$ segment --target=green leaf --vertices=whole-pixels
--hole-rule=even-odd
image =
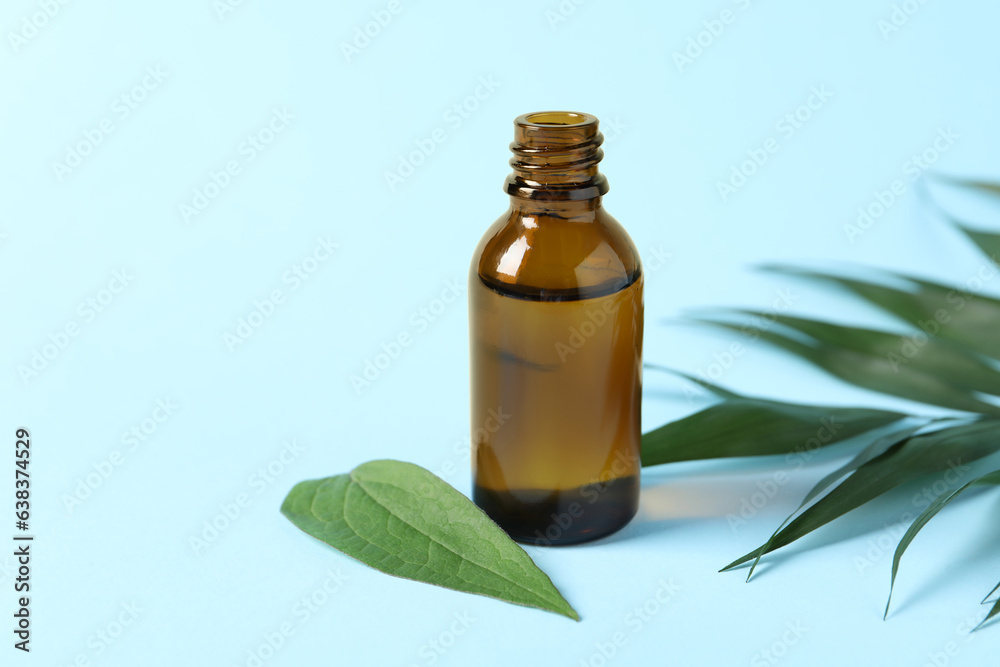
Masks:
[[[655,364],[643,363],[644,368],[665,372],[685,379],[706,389],[720,398],[729,399],[743,398],[740,394],[710,382],[671,368]]]
[[[997,334],[997,323],[1000,319],[1000,300],[984,295],[970,287],[951,287],[913,277],[889,273],[890,277],[909,283],[909,289],[904,290],[880,284],[780,265],[770,265],[762,268],[774,272],[802,277],[843,288],[904,321],[926,334],[949,340],[996,359],[1000,359],[1000,338]]]
[[[865,329],[859,329],[799,318],[769,315],[784,325],[816,338],[816,343],[808,344],[773,330],[759,330],[754,332],[763,340],[800,357],[847,382],[872,390],[916,401],[979,414],[1000,416],[1000,407],[977,399],[970,393],[968,384],[999,390],[994,384],[999,375],[957,348],[942,349],[943,345],[931,340],[910,359],[904,362],[889,356],[890,352],[898,353],[905,338]],[[707,324],[736,331],[741,331],[742,325],[712,320],[701,320]],[[958,372],[959,368],[970,373],[967,377]]]
[[[987,615],[973,630],[973,631],[977,630],[987,623],[991,619],[1000,614],[1000,600],[997,600]]]
[[[863,408],[802,405],[742,396],[719,386],[678,372],[663,369],[681,376],[728,400],[644,434],[642,442],[642,461],[644,466],[681,461],[734,457],[777,455],[804,451],[836,443],[902,419],[905,415],[895,412]]]
[[[681,461],[736,457],[776,455],[803,452],[836,443],[902,419],[905,415],[895,412],[863,408],[802,405],[742,396],[707,382],[684,376],[715,393],[728,397],[725,401],[644,434],[642,438],[641,459],[643,467]]]
[[[995,266],[997,263],[997,258],[1000,253],[1000,234],[993,233],[980,230],[975,230],[961,225],[957,225],[962,232],[966,234],[992,262]]]
[[[901,443],[926,426],[926,421],[925,423],[896,430],[881,437],[872,442],[856,455],[852,460],[823,478],[813,487],[795,510],[778,527],[759,551],[758,555],[751,566],[747,579],[749,581],[760,559],[770,548],[779,533],[792,519],[796,514],[833,484],[847,474],[885,453],[888,449]]]
[[[904,336],[856,327],[849,327],[798,317],[779,315],[775,320],[785,326],[803,333],[817,341],[821,347],[838,348],[869,356],[880,363],[877,367],[885,374],[898,375],[905,367],[915,372],[937,377],[957,388],[996,395],[1000,395],[1000,374],[984,364],[984,360],[962,347],[934,338],[921,338],[919,344],[913,336]],[[1000,319],[1000,311],[994,316]],[[998,320],[994,318],[994,328]]]
[[[729,570],[791,543],[877,497],[912,480],[951,468],[957,468],[1000,450],[1000,420],[976,420],[908,438],[894,445],[882,454],[864,464],[837,486],[791,521],[764,545],[722,568]]]
[[[796,512],[817,497],[839,479],[852,472],[883,454],[891,448],[907,440],[917,432],[927,426],[927,422],[918,425],[905,427],[891,432],[875,440],[855,455],[850,461],[821,479],[809,492]]]
[[[985,604],[991,601],[989,598],[996,592],[1000,589],[1000,581],[984,598],[981,604]]]
[[[417,465],[393,460],[377,460],[360,465],[348,474],[301,482],[291,489],[280,510],[299,529],[352,557],[387,574],[551,611],[579,621],[578,615],[525,551],[468,499],[435,475]]]
[[[1000,183],[975,179],[952,176],[938,172],[934,172],[929,175],[936,181],[950,184],[964,189],[976,191],[977,190],[981,191],[985,194],[992,196],[1000,195]]]
[[[996,264],[998,255],[1000,255],[1000,235],[988,232],[970,229],[964,225],[930,198],[930,200],[942,215],[969,237],[980,249],[986,255]],[[937,181],[950,184],[966,190],[976,191],[991,197],[997,197],[1000,193],[1000,183],[951,176],[935,172],[932,177]]]
[[[973,631],[977,630],[998,614],[1000,611],[1000,597],[996,600],[991,601],[989,598],[1000,589],[1000,581],[985,597],[982,603],[986,604],[993,601],[993,606],[986,616],[973,630]]]
[[[901,539],[894,553],[891,572],[890,590],[883,618],[887,617],[900,561],[903,554],[920,530],[942,509],[953,500],[968,489],[976,486],[1000,484],[1000,469],[975,479],[949,493],[943,493],[935,498],[927,508],[915,519]]]

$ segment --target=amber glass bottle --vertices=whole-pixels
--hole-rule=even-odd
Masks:
[[[643,281],[639,254],[626,232],[601,204],[609,185],[597,167],[603,155],[597,117],[568,111],[525,114],[516,119],[511,175],[504,184],[512,205],[488,230],[475,251],[469,275],[473,499],[485,512],[518,541],[544,545],[571,544],[596,539],[622,528],[634,515],[638,506],[643,305]]]

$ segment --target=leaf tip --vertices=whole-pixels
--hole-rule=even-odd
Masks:
[[[891,597],[893,592],[894,582],[894,576],[893,581],[890,586],[890,589],[886,605],[883,616],[883,620],[884,622],[887,618],[891,603]]]
[[[737,560],[732,562],[720,569],[718,572],[722,573],[723,572],[727,572],[732,570],[737,567],[744,562],[741,558]]]

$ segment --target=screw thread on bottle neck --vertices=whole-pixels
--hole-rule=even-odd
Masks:
[[[505,191],[512,196],[529,200],[573,201],[597,199],[609,190],[607,180],[598,170],[598,164],[604,156],[601,147],[604,138],[598,129],[598,120],[594,115],[572,112],[541,112],[522,115],[515,119],[515,139],[509,146],[514,155],[509,162],[514,171],[505,181]]]

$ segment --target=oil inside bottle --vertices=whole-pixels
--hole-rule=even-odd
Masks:
[[[630,278],[586,289],[529,289],[519,285],[490,284],[482,275],[470,282],[474,501],[517,541],[546,545],[571,544],[595,539],[623,527],[637,511],[640,433],[642,313],[642,277],[639,269]],[[499,413],[504,419],[490,419]]]

